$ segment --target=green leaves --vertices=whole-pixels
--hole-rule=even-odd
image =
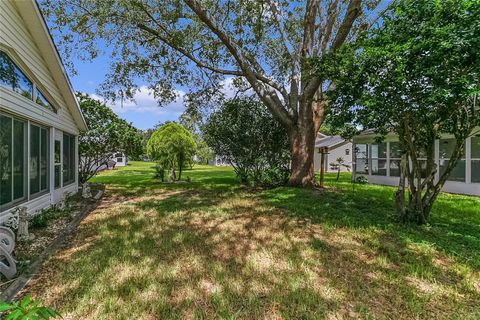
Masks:
[[[147,143],[147,153],[153,160],[157,161],[165,168],[178,168],[180,172],[185,166],[193,161],[192,158],[196,150],[196,143],[193,134],[177,123],[171,122],[163,125],[154,132]]]
[[[5,316],[4,320],[35,320],[57,318],[62,316],[59,313],[48,307],[42,306],[40,302],[34,300],[27,294],[22,300],[10,303],[0,302],[0,314],[3,314]]]
[[[101,102],[79,92],[77,96],[84,116],[88,126],[88,131],[82,132],[79,138],[80,170],[79,178],[81,183],[85,182],[96,173],[96,168],[112,157],[113,153],[121,152],[126,154],[131,157],[139,156],[143,152],[142,137],[139,131],[133,126],[117,116],[111,109]]]

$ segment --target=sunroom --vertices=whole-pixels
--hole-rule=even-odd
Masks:
[[[369,182],[374,184],[391,185],[398,185],[400,173],[400,156],[398,138],[394,135],[388,135],[383,143],[376,142],[374,134],[365,134],[354,137],[354,166],[353,177],[354,181],[359,176],[366,176]],[[480,128],[477,134],[466,139],[464,154],[450,175],[442,190],[446,192],[470,195],[480,195]],[[454,138],[446,135],[435,142],[435,159],[438,169],[435,179],[438,180],[441,173],[443,173],[448,164],[449,158],[455,146],[456,142]],[[423,162],[423,169],[426,170],[426,158],[421,155],[419,159]]]
[[[86,126],[74,94],[64,70],[47,28],[35,1],[22,1],[17,2],[1,1],[0,8],[1,19],[0,24],[0,108],[0,223],[5,221],[16,206],[25,206],[31,214],[60,201],[69,193],[77,191],[77,136]]]

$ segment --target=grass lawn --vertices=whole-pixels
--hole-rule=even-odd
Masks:
[[[445,194],[439,198],[432,213],[431,225],[422,227],[397,225],[393,218],[392,188],[372,185],[352,185],[347,174],[337,183],[333,174],[326,179],[328,189],[322,192],[285,187],[253,192],[237,184],[230,168],[198,166],[184,174],[192,179],[189,183],[163,184],[153,178],[152,163],[131,162],[130,166],[100,174],[93,181],[107,183],[107,192],[102,204],[85,219],[69,242],[58,254],[49,259],[26,290],[61,312],[66,319],[181,319],[186,318],[213,319],[337,319],[350,318],[381,319],[480,319],[480,198]]]

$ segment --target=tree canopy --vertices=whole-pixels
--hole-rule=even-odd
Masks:
[[[386,5],[379,7],[380,0],[306,0],[293,2],[288,0],[273,1],[269,0],[255,1],[139,0],[107,1],[70,0],[58,1],[44,0],[43,8],[59,30],[60,45],[67,57],[74,53],[87,61],[105,52],[99,43],[109,43],[111,50],[110,72],[100,90],[105,97],[112,98],[124,97],[131,98],[142,82],[147,82],[161,104],[173,100],[176,95],[175,86],[189,87],[190,93],[186,98],[188,110],[195,111],[196,107],[208,105],[228,77],[233,77],[238,88],[244,90],[249,88],[254,92],[277,121],[287,129],[292,157],[292,172],[290,183],[296,185],[313,185],[314,140],[329,104],[328,91],[335,87],[327,75],[314,72],[308,59],[327,56],[355,37],[361,31],[369,28],[391,1],[386,1]]]
[[[381,138],[391,131],[398,134],[402,156],[400,184],[396,199],[399,213],[403,220],[413,220],[423,224],[427,221],[433,203],[464,150],[465,139],[474,133],[475,127],[480,125],[480,115],[478,97],[480,90],[480,56],[478,52],[480,45],[480,0],[417,1],[405,0],[399,3],[395,10],[387,15],[380,27],[372,30],[355,46],[344,48],[339,56],[344,55],[333,68],[327,69],[321,60],[318,65],[319,72],[333,72],[337,89],[332,111],[333,119],[355,124],[366,129],[373,129]],[[448,160],[448,165],[439,173],[434,153],[436,140],[443,134],[450,134],[455,138],[456,146],[451,154],[442,155]],[[405,178],[408,184],[408,204],[405,204]]]
[[[120,152],[124,153],[129,156],[139,156],[142,152],[142,138],[138,130],[124,120],[120,118],[109,108],[101,102],[81,93],[77,93],[77,98],[88,127],[87,131],[81,133],[79,137],[79,180],[82,184],[87,181],[96,174],[99,167],[103,165],[112,157],[113,153]]]
[[[177,123],[170,122],[163,125],[152,134],[147,144],[147,154],[154,160],[158,162],[164,168],[170,170],[170,174],[173,180],[176,180],[175,169],[178,169],[179,174],[177,179],[181,179],[182,169],[193,161],[192,158],[196,149],[196,144],[193,134]]]

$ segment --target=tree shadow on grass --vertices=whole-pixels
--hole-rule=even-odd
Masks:
[[[176,190],[120,203],[108,202],[94,212],[83,224],[71,243],[48,263],[30,290],[46,299],[48,303],[76,317],[101,319],[114,317],[121,318],[237,318],[248,319],[272,317],[297,318],[351,317],[426,318],[441,318],[472,311],[478,294],[468,288],[456,288],[462,277],[453,273],[434,260],[436,256],[409,241],[399,233],[392,233],[388,221],[361,224],[356,215],[362,215],[362,204],[350,212],[352,219],[335,212],[342,208],[342,201],[322,205],[317,203],[313,210],[308,210],[308,200],[318,201],[318,195],[310,191],[291,189],[268,191],[280,192],[272,203],[265,194],[219,192],[204,190]],[[454,303],[448,293],[464,295]],[[292,193],[297,206],[290,205]],[[423,270],[431,274],[418,274]]]

